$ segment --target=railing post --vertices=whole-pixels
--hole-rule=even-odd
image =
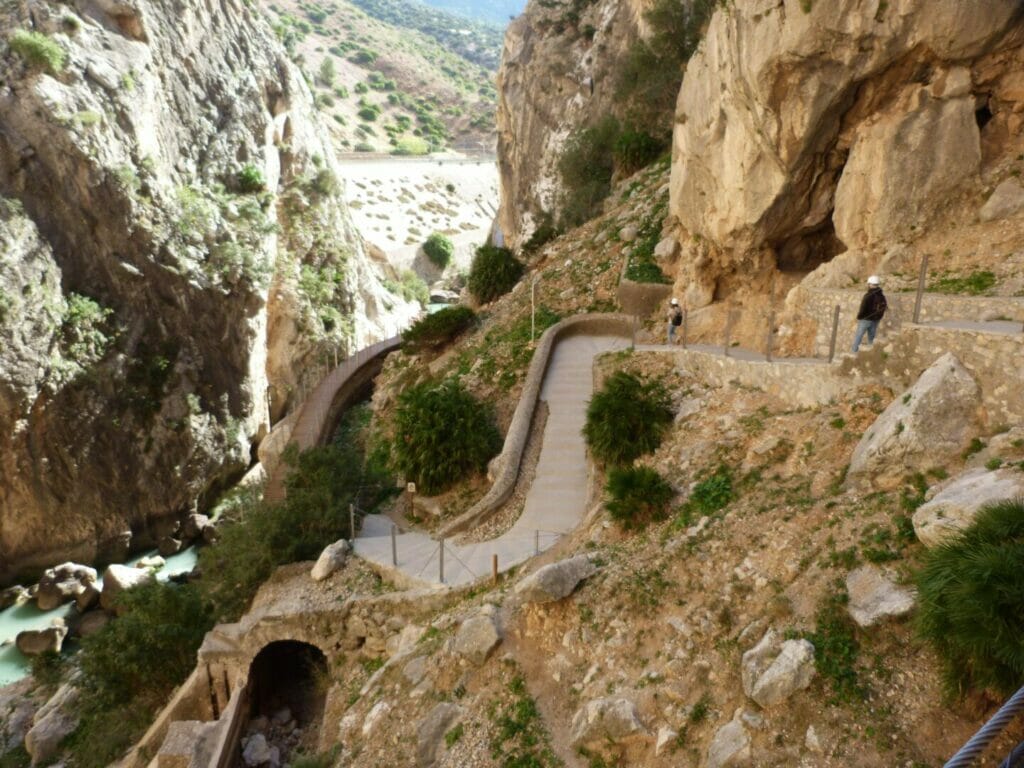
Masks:
[[[394,566],[398,566],[397,549],[397,526],[392,522],[391,529],[391,537],[392,561]]]
[[[840,307],[838,304],[834,309],[832,329],[829,355],[828,359],[829,363],[833,362],[835,354],[840,314]]]
[[[492,558],[492,579],[495,586],[498,582],[498,555],[493,553]]]
[[[350,542],[354,547],[354,543],[356,536],[354,504],[349,503],[349,507],[350,529]]]
[[[444,570],[444,538],[441,538],[439,545],[439,578],[441,584],[445,583]]]
[[[688,309],[684,309],[682,315],[682,323],[681,346],[684,350],[687,348],[688,338]]]
[[[733,314],[731,309],[729,309],[726,318],[723,343],[723,355],[727,357],[730,356],[730,340],[732,327]]]
[[[540,531],[535,529],[535,555],[539,554],[540,550],[539,537]]]
[[[923,295],[925,287],[929,257],[926,253],[922,259],[919,276],[913,319],[914,324],[920,323],[920,317],[922,305]]]
[[[636,345],[636,341],[638,320],[638,315],[634,314],[632,318],[632,324],[631,349],[635,349]]]
[[[774,309],[768,313],[768,324],[766,340],[766,353],[765,357],[767,362],[772,362],[773,358],[774,323],[775,317]]]

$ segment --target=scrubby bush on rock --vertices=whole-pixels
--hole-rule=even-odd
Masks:
[[[432,495],[443,491],[468,474],[484,470],[488,461],[500,450],[501,440],[492,409],[479,402],[456,381],[450,380],[438,385],[428,382],[410,388],[400,395],[394,419],[393,458],[396,468],[417,485],[421,492]]]
[[[509,292],[523,275],[524,267],[508,249],[489,245],[485,245],[478,248],[468,276],[468,288],[476,300],[482,304],[490,302]]]
[[[448,237],[441,233],[433,233],[426,240],[423,245],[423,251],[430,261],[438,268],[443,269],[449,265],[454,254],[454,245]]]
[[[646,466],[616,467],[609,471],[605,489],[608,499],[605,505],[611,517],[626,529],[641,528],[652,522],[664,519],[674,493],[668,482],[654,469]]]
[[[587,444],[595,458],[606,465],[622,465],[656,449],[673,420],[670,397],[659,381],[644,381],[630,373],[619,371],[609,377],[600,391],[595,394],[588,405],[584,433]]]
[[[470,308],[463,306],[456,306],[442,309],[423,317],[402,333],[403,339],[413,351],[439,347],[449,342],[474,325],[477,316]]]
[[[67,54],[58,43],[43,33],[22,29],[18,29],[11,34],[8,41],[10,50],[22,58],[29,66],[45,70],[54,75],[58,74],[65,68],[67,61]]]
[[[920,635],[934,647],[944,662],[946,681],[950,689],[962,695],[971,689],[988,689],[1007,696],[1024,684],[1024,519],[1024,498],[992,504],[981,511],[971,526],[959,535],[925,553],[923,565],[916,578],[919,595],[917,626]]]

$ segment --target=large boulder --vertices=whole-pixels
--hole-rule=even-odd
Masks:
[[[946,353],[925,370],[910,390],[895,399],[876,420],[863,436],[853,452],[849,471],[850,477],[865,476],[880,487],[893,487],[910,471],[939,466],[960,455],[979,428],[980,389],[969,373],[952,353]]]
[[[998,185],[982,208],[979,215],[982,221],[990,221],[1010,217],[1024,210],[1024,187],[1015,179],[1011,178],[1004,181]]]
[[[110,622],[112,618],[111,614],[102,610],[95,610],[84,614],[77,623],[74,628],[77,635],[81,637],[88,637],[98,632]]]
[[[32,726],[26,735],[24,745],[32,760],[33,765],[49,765],[60,752],[63,740],[74,731],[78,724],[78,718],[75,711],[79,696],[78,690],[70,684],[63,684],[54,695],[35,715]]]
[[[280,751],[278,747],[270,744],[263,733],[256,733],[243,740],[242,760],[248,768],[277,768],[280,764]]]
[[[97,571],[90,567],[70,562],[67,562],[46,570],[40,580],[36,594],[36,600],[38,608],[43,611],[54,610],[70,600],[75,599],[84,592],[97,581]]]
[[[740,718],[736,718],[720,728],[716,732],[709,746],[706,764],[706,768],[738,768],[749,765],[751,761],[751,742],[750,737],[744,724]]]
[[[311,572],[311,578],[315,581],[322,581],[337,571],[343,568],[351,551],[351,546],[347,540],[342,539],[328,546],[322,551]]]
[[[851,616],[860,627],[870,627],[887,619],[905,616],[912,611],[915,605],[915,595],[913,591],[895,584],[891,577],[880,568],[873,565],[866,565],[851,572],[847,577],[846,584],[849,597],[848,610]]]
[[[493,607],[469,618],[462,623],[453,640],[452,651],[478,666],[482,665],[493,650],[501,641],[501,635],[498,628]]]
[[[57,653],[61,651],[64,640],[68,633],[68,629],[63,620],[57,619],[51,627],[40,630],[28,630],[17,633],[15,644],[20,652],[27,656],[39,655],[50,652]]]
[[[0,611],[5,610],[28,599],[29,593],[27,589],[20,585],[15,585],[0,591]]]
[[[457,705],[446,701],[435,706],[421,722],[417,727],[417,738],[416,765],[420,768],[429,768],[436,763],[439,751],[444,742],[444,736],[463,715],[463,709]]]
[[[156,581],[153,571],[114,564],[107,567],[103,577],[103,588],[101,593],[100,604],[104,610],[117,612],[116,603],[117,596],[126,590]]]
[[[586,554],[575,557],[542,567],[516,585],[515,591],[524,603],[545,603],[560,600],[572,593],[580,582],[595,573],[598,569]]]
[[[805,639],[783,641],[781,635],[771,628],[755,647],[743,654],[741,663],[743,688],[746,695],[763,707],[768,707],[784,701],[795,692],[808,687],[815,673],[814,646]]]
[[[1016,470],[1002,469],[990,471],[981,467],[964,472],[943,488],[930,500],[918,508],[913,515],[913,525],[918,538],[926,547],[933,547],[946,541],[970,526],[980,509],[987,504],[1024,496],[1024,475]]]
[[[645,732],[635,704],[627,698],[602,698],[588,702],[575,713],[571,726],[571,744],[576,747],[599,744],[616,743]]]

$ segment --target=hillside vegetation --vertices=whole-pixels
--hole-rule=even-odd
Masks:
[[[499,29],[461,19],[402,0],[368,0],[316,3],[299,0],[281,0],[265,5],[271,24],[293,58],[301,64],[320,109],[326,116],[336,147],[346,152],[387,152],[404,155],[418,155],[451,147],[483,148],[493,144],[496,93],[493,82],[502,39]]]
[[[462,16],[479,20],[504,27],[511,17],[521,14],[526,4],[524,0],[423,0],[429,5]]]

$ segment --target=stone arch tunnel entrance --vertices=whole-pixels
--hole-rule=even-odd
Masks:
[[[258,653],[251,664],[248,685],[249,718],[240,741],[237,766],[286,765],[297,753],[314,754],[318,751],[329,677],[327,660],[319,649],[309,644],[296,641],[277,641],[269,644]]]

